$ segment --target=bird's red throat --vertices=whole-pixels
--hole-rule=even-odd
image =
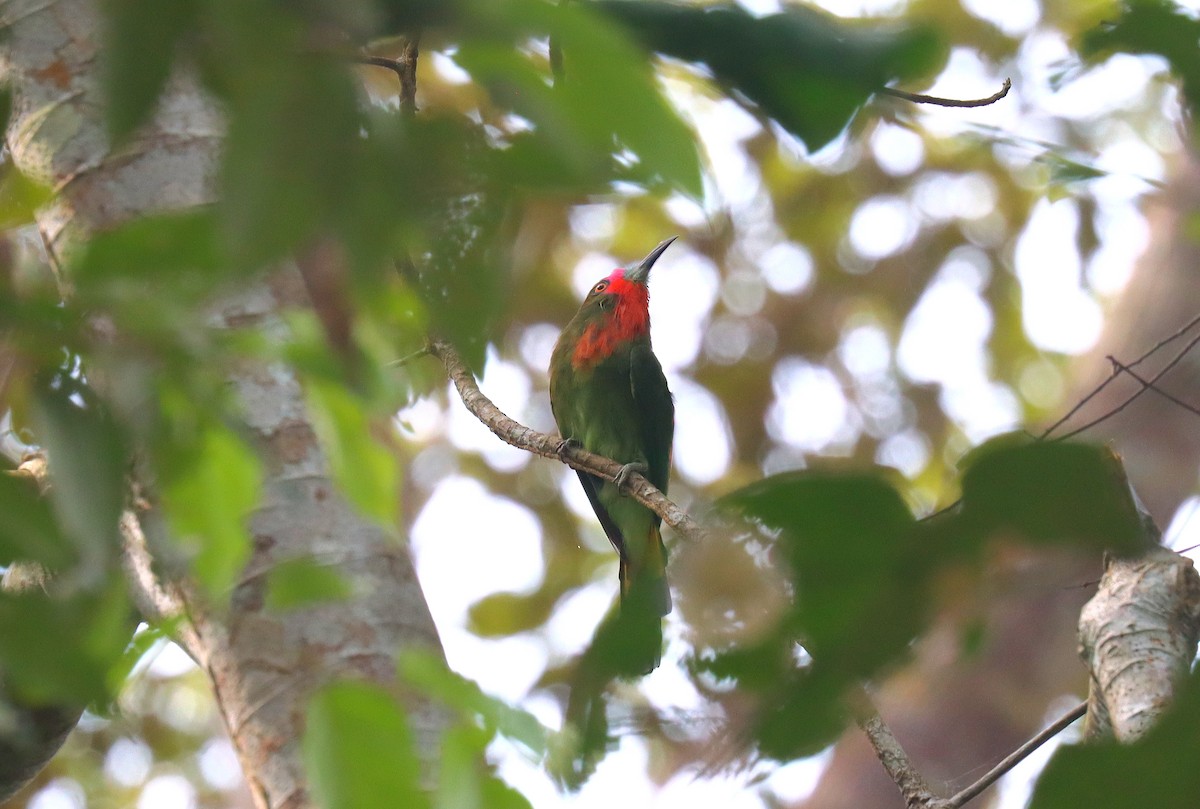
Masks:
[[[572,365],[576,370],[585,369],[610,356],[622,344],[646,334],[649,329],[648,292],[647,285],[626,280],[621,269],[617,269],[608,277],[609,285],[607,292],[614,300],[613,308],[603,313],[602,319],[587,326],[572,355]]]

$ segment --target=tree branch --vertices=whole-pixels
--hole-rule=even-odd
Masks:
[[[1024,743],[969,786],[948,798],[943,798],[936,795],[913,764],[897,738],[875,710],[863,691],[853,697],[860,711],[857,723],[865,734],[885,770],[899,789],[909,809],[958,809],[979,795],[1041,746],[1085,715],[1088,708],[1088,702],[1081,703]]]
[[[1144,387],[1149,389],[1182,408],[1196,415],[1200,415],[1200,409],[1187,403],[1164,390],[1154,382],[1145,379],[1131,368],[1123,364],[1114,355],[1105,355],[1116,371],[1126,373]]]
[[[613,460],[577,447],[565,446],[561,438],[541,433],[519,423],[502,412],[479,388],[474,377],[454,347],[445,341],[433,341],[428,350],[441,361],[467,409],[505,443],[540,456],[559,460],[575,469],[587,472],[613,482],[623,466]],[[628,495],[659,515],[665,523],[689,539],[700,539],[705,531],[695,520],[641,475],[635,472],[629,475]]]
[[[1011,79],[1005,78],[1001,89],[992,95],[985,98],[962,100],[945,98],[909,92],[889,87],[884,87],[879,91],[883,94],[916,103],[958,108],[970,108],[986,106],[993,104],[1005,97],[1011,88]]]

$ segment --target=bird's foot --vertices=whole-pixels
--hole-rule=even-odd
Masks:
[[[558,444],[555,450],[560,459],[564,459],[566,452],[570,449],[582,449],[582,443],[573,438],[563,438]]]
[[[623,465],[613,481],[622,495],[629,495],[628,485],[629,481],[629,476],[635,472],[645,475],[648,471],[648,467],[645,463],[639,462],[633,462]]]

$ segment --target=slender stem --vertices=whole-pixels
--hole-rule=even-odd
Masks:
[[[1001,90],[985,98],[961,100],[945,98],[908,92],[893,88],[887,87],[882,88],[880,92],[887,95],[916,103],[935,105],[944,107],[969,108],[987,106],[995,103],[1006,96],[1011,88],[1011,79],[1005,78]]]
[[[1105,356],[1116,370],[1127,374],[1142,385],[1182,408],[1196,415],[1200,415],[1200,409],[1183,401],[1159,387],[1152,381],[1147,380],[1111,355]]]
[[[946,803],[946,809],[957,809],[981,793],[1046,742],[1060,733],[1076,721],[1086,715],[1088,702],[1082,702],[1022,745],[1006,757],[977,781],[953,796]]]

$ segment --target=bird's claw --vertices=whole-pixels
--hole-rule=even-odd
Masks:
[[[582,443],[575,439],[567,437],[562,439],[558,444],[555,450],[560,459],[564,459],[566,452],[570,449],[578,449],[582,448]]]
[[[648,471],[648,467],[645,463],[639,462],[632,462],[623,465],[615,477],[614,482],[621,494],[625,495],[629,494],[628,488],[629,476],[635,472],[645,475]]]

